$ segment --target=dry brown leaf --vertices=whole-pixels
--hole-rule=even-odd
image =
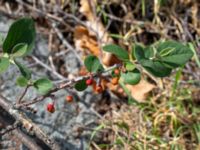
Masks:
[[[86,56],[88,52],[89,53],[93,53],[91,54],[98,56],[100,55],[100,51],[98,45],[96,37],[92,35],[91,36],[89,32],[86,27],[81,26],[77,26],[74,31],[74,35],[75,47],[78,49],[83,50],[83,52],[84,52]]]
[[[85,57],[86,56],[89,54],[92,54],[96,56],[100,56],[101,52],[100,48],[99,48],[96,36],[95,36],[86,28],[82,26],[76,26],[74,32],[74,41],[76,49],[82,50],[82,51]],[[105,66],[110,66],[116,63],[118,63],[120,62],[115,56],[110,54],[110,53],[103,52],[103,56],[102,61]]]
[[[96,41],[100,40],[102,46],[107,43],[113,43],[113,41],[110,37],[100,20],[96,17],[95,13],[93,13],[93,8],[96,8],[96,0],[81,0],[80,3],[81,4],[80,11],[87,19],[86,23],[88,28],[88,31],[89,35],[93,35],[95,36],[97,40]],[[109,66],[113,65],[114,63],[118,63],[119,61],[110,53],[106,52],[102,52],[102,63],[103,61],[104,65]],[[89,49],[92,52],[95,50]],[[101,52],[100,48],[99,47],[99,52]],[[98,41],[97,44],[98,46]]]
[[[153,90],[155,87],[155,85],[150,83],[143,79],[141,79],[141,82],[140,80],[139,84],[133,86],[131,85],[126,85],[126,86],[131,93],[132,97],[136,99],[137,100],[142,102],[142,101],[146,100],[147,97],[149,92]]]

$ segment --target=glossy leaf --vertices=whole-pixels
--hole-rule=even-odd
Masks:
[[[170,47],[171,49],[176,47],[176,46],[180,45],[180,43],[175,41],[170,40],[170,41],[159,42],[156,47],[157,52],[160,54],[164,51],[167,51],[168,48],[168,51]]]
[[[145,48],[143,48],[140,46],[136,45],[134,49],[134,55],[140,64],[149,72],[153,75],[159,77],[164,77],[170,75],[171,72],[173,68],[179,67],[183,65],[193,56],[193,52],[186,46],[180,43],[173,41],[166,41],[168,42],[164,42],[160,43],[154,47],[155,46],[149,46]]]
[[[33,85],[39,93],[44,94],[48,93],[53,87],[53,85],[51,81],[48,79],[46,78],[42,78],[37,80],[33,83]]]
[[[129,61],[129,55],[127,51],[120,47],[116,45],[112,44],[108,45],[107,45],[103,47],[103,50],[107,52],[109,52],[113,54],[118,58],[121,60],[127,61],[128,59]]]
[[[141,61],[139,60],[146,59],[144,51],[144,49],[141,45],[137,44],[135,44],[132,49],[132,58],[136,58],[139,63]]]
[[[139,62],[141,61],[139,60],[146,59],[150,59],[154,57],[154,50],[152,46],[144,47],[138,44],[135,44],[132,50],[132,55],[135,55],[132,57],[135,57],[138,61]]]
[[[174,68],[179,67],[183,65],[192,58],[193,54],[193,53],[190,48],[178,42],[172,41],[169,41],[162,43],[158,45],[157,51],[158,51],[161,57],[162,62],[163,62],[172,68]]]
[[[16,60],[14,60],[15,63],[19,69],[22,75],[23,76],[27,79],[29,80],[31,77],[31,71],[25,66],[20,63]]]
[[[153,53],[155,53],[154,50],[154,48],[156,52],[156,49],[152,46],[148,46],[144,48],[144,50],[145,58],[149,59],[153,58],[155,54]]]
[[[124,83],[127,84],[133,85],[138,84],[141,79],[141,74],[138,69],[135,69],[135,70],[124,73],[121,73],[121,77]]]
[[[84,62],[84,63],[86,67],[89,72],[100,72],[104,70],[103,66],[102,65],[97,57],[92,55],[90,55],[87,57],[86,58]]]
[[[12,24],[4,41],[3,45],[3,49],[4,53],[11,53],[13,48],[18,44],[20,43],[24,43],[28,45],[27,51],[28,53],[32,50],[34,43],[36,34],[33,20],[29,18],[23,18],[16,21]]]
[[[83,91],[87,88],[86,81],[84,80],[80,80],[82,81],[77,82],[74,87],[77,91]]]
[[[10,63],[9,64],[9,59],[5,57],[1,57],[3,58],[0,58],[0,73],[1,73],[5,72],[8,68]]]
[[[16,81],[16,84],[22,87],[24,87],[28,85],[28,81],[25,77],[21,76],[19,76]]]
[[[167,67],[166,66],[165,64],[159,61],[149,60],[142,60],[141,63],[142,66],[149,72],[153,75],[157,77],[164,77],[170,75],[171,71],[171,69]]]

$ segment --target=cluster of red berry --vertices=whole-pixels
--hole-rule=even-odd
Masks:
[[[97,84],[96,82],[92,77],[92,75],[90,78],[86,80],[86,85],[90,86],[93,85],[93,88],[96,93],[101,93],[103,90],[103,88],[101,84]],[[115,69],[114,71],[115,77],[112,78],[111,83],[114,85],[118,84],[119,79],[120,71],[119,69]],[[47,106],[47,111],[51,113],[54,113],[55,111],[54,101],[53,103],[49,103]],[[67,96],[66,97],[66,102],[70,103],[73,102],[73,96],[69,95]]]
[[[119,69],[115,69],[114,71],[115,77],[112,78],[111,82],[113,85],[117,85],[119,80],[120,72],[120,70]]]
[[[47,104],[47,111],[51,113],[54,113],[55,111],[55,107],[54,102],[52,103]],[[73,102],[73,97],[71,95],[67,95],[69,96],[66,96],[66,101],[70,103]]]
[[[98,85],[95,80],[91,77],[90,78],[86,80],[86,85],[90,86],[93,85],[93,88],[96,93],[101,93],[103,91],[102,84],[101,86],[100,81]]]

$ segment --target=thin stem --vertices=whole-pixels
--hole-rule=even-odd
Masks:
[[[49,71],[50,71],[56,76],[60,79],[63,80],[67,79],[66,78],[57,72],[47,65],[41,61],[36,57],[35,56],[31,56],[31,57],[35,62],[43,67]]]
[[[27,92],[29,87],[31,86],[29,85],[27,85],[24,91],[17,101],[18,104],[21,103],[22,100]]]
[[[31,105],[44,100],[45,99],[49,97],[52,97],[52,94],[62,89],[70,87],[76,83],[80,81],[85,80],[91,78],[92,75],[93,79],[95,77],[97,77],[101,75],[105,74],[110,71],[122,65],[120,64],[116,64],[112,66],[101,72],[93,73],[85,76],[79,77],[76,78],[66,82],[67,83],[63,83],[51,90],[46,94],[42,96],[34,98],[34,99],[28,102],[22,103],[18,104],[20,103],[15,104],[14,107],[17,108]]]
[[[11,132],[11,131],[16,129],[18,126],[18,122],[16,122],[12,125],[10,125],[8,126],[0,132],[0,136],[2,136],[6,134],[7,133]]]

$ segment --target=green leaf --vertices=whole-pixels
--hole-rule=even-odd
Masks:
[[[129,60],[129,55],[127,51],[120,47],[116,45],[112,44],[108,45],[107,45],[103,47],[103,50],[107,52],[109,52],[115,55],[117,56],[115,57],[117,57],[121,60],[125,61]]]
[[[104,70],[103,66],[102,65],[97,57],[92,55],[90,55],[87,57],[86,58],[84,62],[84,63],[86,67],[89,72],[100,72]]]
[[[82,81],[77,82],[74,87],[77,91],[83,91],[87,88],[86,81],[84,80],[80,80]]]
[[[33,83],[33,85],[39,93],[44,94],[48,93],[53,87],[53,85],[51,81],[48,79],[46,78],[42,78],[37,80]]]
[[[141,46],[135,45],[134,50],[134,55],[139,63],[149,72],[153,75],[159,77],[164,77],[170,75],[171,72],[173,68],[179,67],[183,65],[193,56],[193,52],[186,46],[183,45],[183,44],[173,41],[169,41],[165,42],[162,42],[157,44],[156,47],[152,46],[147,46],[149,47],[144,48]]]
[[[161,52],[163,51],[167,51],[167,49],[171,48],[171,49],[176,47],[176,46],[180,44],[181,43],[179,43],[175,41],[169,40],[171,41],[166,41],[158,42],[156,45],[156,49],[159,54],[163,53]]]
[[[159,53],[161,57],[162,62],[163,62],[170,67],[173,68],[179,67],[183,65],[192,58],[193,54],[193,53],[190,48],[178,42],[172,41],[165,41],[167,42],[160,43],[158,46],[157,50]]]
[[[149,72],[153,75],[157,77],[164,77],[170,75],[171,71],[171,69],[167,67],[166,66],[164,63],[160,62],[160,61],[143,59],[141,62],[141,65]]]
[[[31,77],[31,71],[25,66],[20,63],[16,60],[14,60],[15,63],[19,69],[22,75],[23,76],[27,79],[29,80]]]
[[[27,53],[31,52],[32,49],[34,44],[36,34],[33,20],[29,18],[23,18],[14,22],[11,26],[9,30],[5,40],[4,39],[3,48],[3,52],[6,53],[10,54],[11,53],[13,48],[19,43],[24,43],[28,45],[27,52]]]
[[[14,58],[15,57],[21,57],[26,54],[28,46],[28,45],[24,43],[20,43],[18,44],[13,48],[11,56]]]
[[[152,46],[144,47],[139,44],[135,44],[133,48],[132,49],[132,55],[133,59],[135,57],[139,63],[142,59],[149,59],[153,57],[154,57],[154,51]]]
[[[137,69],[132,70],[134,71],[130,71],[126,73],[121,73],[121,77],[124,83],[127,84],[133,85],[138,84],[141,79],[141,74],[139,70]]]
[[[171,69],[167,68],[164,63],[162,63],[158,60],[149,59],[154,55],[152,54],[153,52],[153,48],[151,49],[150,47],[144,48],[143,47],[139,45],[135,45],[134,52],[135,52],[134,54],[137,60],[148,72],[157,77],[163,77],[167,76],[171,73]],[[148,50],[152,51],[152,52],[148,52]]]
[[[25,77],[21,76],[19,76],[16,80],[16,84],[22,87],[24,87],[28,85],[28,81]]]
[[[141,45],[137,44],[135,44],[132,49],[132,58],[136,58],[139,63],[141,61],[139,60],[146,59],[144,51],[144,49]]]
[[[8,68],[10,63],[9,64],[9,59],[5,57],[1,57],[3,58],[0,58],[0,73],[1,73],[5,72]]]
[[[148,46],[144,48],[144,54],[145,54],[145,58],[147,58],[150,59],[153,58],[155,54],[154,54],[155,52],[154,52],[154,47],[153,46]],[[155,50],[155,51],[157,51]]]
[[[135,69],[135,64],[134,64],[130,62],[126,62],[125,65],[125,67],[127,71],[131,71]]]

